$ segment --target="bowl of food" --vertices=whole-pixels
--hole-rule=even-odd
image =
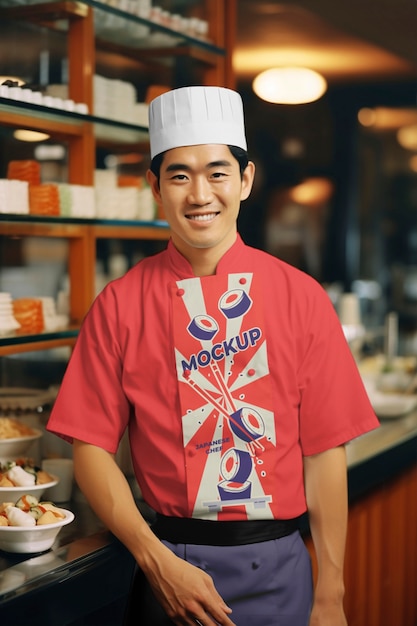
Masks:
[[[35,496],[39,499],[47,489],[58,484],[59,478],[33,465],[28,461],[24,459],[18,459],[15,461],[9,461],[4,464],[0,464],[0,502],[15,502],[24,494]]]
[[[48,488],[56,485],[60,480],[55,476],[52,480],[47,483],[39,484],[35,484],[31,487],[19,486],[21,487],[0,487],[0,501],[8,502],[12,502],[16,501],[20,497],[25,494],[36,496],[39,498],[43,495]]]
[[[14,418],[0,417],[0,462],[4,462],[24,455],[33,442],[42,436],[42,430],[31,427]]]
[[[0,549],[7,552],[24,554],[44,552],[51,548],[62,528],[73,521],[75,517],[71,511],[59,508],[51,502],[39,502],[37,498],[28,494],[24,494],[15,502],[1,502],[0,507]]]

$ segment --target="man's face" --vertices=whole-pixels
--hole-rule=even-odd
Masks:
[[[254,174],[254,165],[250,162],[241,178],[238,162],[231,153],[227,145],[215,144],[203,145],[175,148],[166,152],[161,165],[159,187],[156,177],[148,171],[148,180],[151,185],[156,202],[160,205],[171,228],[171,234],[173,242],[179,251],[190,260],[194,259],[197,250],[211,250],[220,256],[234,243],[236,236],[236,223],[241,202],[250,195]]]

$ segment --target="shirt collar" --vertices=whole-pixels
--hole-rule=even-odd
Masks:
[[[245,245],[238,233],[235,242],[226,252],[220,260],[216,269],[216,275],[221,274],[227,274],[234,268],[244,252]],[[167,251],[170,265],[179,279],[193,277],[194,275],[191,265],[187,259],[176,249],[171,239],[168,241]]]

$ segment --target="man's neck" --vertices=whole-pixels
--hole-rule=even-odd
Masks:
[[[207,276],[215,274],[218,263],[223,255],[223,251],[216,253],[211,249],[195,249],[193,255],[186,255],[193,269],[194,276]]]
[[[193,270],[194,276],[207,276],[215,274],[219,262],[224,255],[234,244],[236,240],[237,233],[235,232],[232,236],[224,239],[224,240],[214,247],[200,248],[184,246],[182,241],[176,242],[173,236],[173,243],[178,250],[189,262]]]

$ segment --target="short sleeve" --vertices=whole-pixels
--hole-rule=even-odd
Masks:
[[[303,340],[303,346],[300,351],[301,356],[298,377],[301,395],[299,418],[300,422],[300,441],[304,455],[311,455],[342,444],[378,426],[378,421],[370,403],[354,359],[333,306],[325,291],[317,293],[313,305],[309,306],[307,323],[308,331]]]
[[[116,452],[119,441],[126,427],[130,412],[130,406],[122,387],[122,362],[120,344],[118,337],[118,305],[112,289],[109,285],[96,299],[85,319],[67,368],[47,426],[48,430],[56,433],[70,441],[75,438],[102,447],[112,453]]]

